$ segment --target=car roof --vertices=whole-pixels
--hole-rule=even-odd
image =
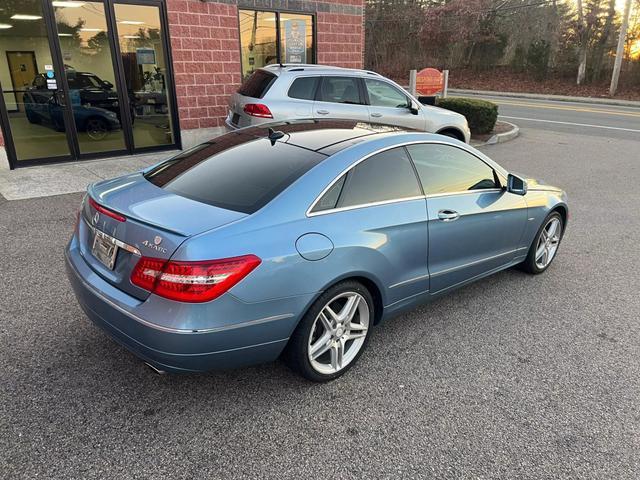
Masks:
[[[384,146],[392,146],[394,136],[399,144],[410,142],[422,142],[445,143],[461,148],[477,156],[505,176],[509,173],[501,166],[481,152],[458,140],[441,135],[397,126],[342,119],[299,119],[288,121],[267,123],[235,130],[230,135],[235,134],[240,136],[233,139],[229,137],[225,142],[230,146],[261,138],[268,138],[273,137],[272,142],[284,143],[321,154],[330,157],[352,146],[370,144],[372,149],[378,148],[383,140]]]
[[[303,119],[289,121],[268,123],[236,130],[234,133],[252,138],[267,138],[274,133],[274,140],[329,156],[357,143],[383,136],[414,131],[409,129],[390,125],[369,123],[352,120],[333,119]]]

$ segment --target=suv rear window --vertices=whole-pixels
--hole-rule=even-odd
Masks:
[[[324,159],[324,155],[278,141],[272,146],[268,138],[250,136],[245,134],[229,133],[210,142],[198,146],[164,162],[145,174],[146,178],[155,185],[177,195],[218,207],[250,214],[260,209],[310,169]]]
[[[254,98],[263,98],[263,97],[269,89],[276,78],[276,76],[263,70],[257,70],[241,85],[237,92],[242,95]]]

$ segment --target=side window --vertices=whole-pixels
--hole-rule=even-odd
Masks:
[[[404,108],[409,105],[409,98],[402,92],[388,83],[382,81],[366,78],[365,81],[370,105],[380,107],[387,107]]]
[[[407,147],[417,169],[425,194],[437,194],[459,192],[463,191],[496,188],[500,186],[496,183],[493,169],[477,157],[457,147],[439,144],[416,144]]]
[[[76,76],[74,76],[68,75],[67,78],[69,89],[78,89],[82,87],[80,86]]]
[[[420,187],[413,168],[404,148],[396,148],[377,154],[360,163],[349,172],[336,207],[344,207],[355,206],[369,203],[413,197],[422,195]]]
[[[362,104],[360,97],[358,85],[358,79],[354,77],[324,77],[321,84],[319,100],[327,102],[351,104]]]
[[[329,210],[335,208],[336,206],[345,181],[347,175],[345,173],[339,180],[335,182],[332,186],[321,198],[315,205],[312,210],[312,212],[317,212],[325,210]]]
[[[288,91],[288,96],[292,98],[308,100],[314,100],[317,86],[320,77],[303,77],[295,79]]]
[[[89,87],[93,86],[88,78],[82,75],[71,75],[67,76],[69,84],[69,88],[80,89]]]

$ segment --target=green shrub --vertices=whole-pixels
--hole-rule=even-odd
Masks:
[[[439,98],[436,103],[438,107],[453,111],[464,115],[468,121],[469,127],[472,133],[481,134],[490,133],[493,129],[497,120],[498,112],[498,106],[492,102],[475,99],[459,97],[450,97],[446,98]]]
[[[526,65],[527,69],[533,76],[536,80],[540,81],[545,79],[547,75],[551,49],[549,42],[542,40],[537,40],[530,43],[526,58]]]

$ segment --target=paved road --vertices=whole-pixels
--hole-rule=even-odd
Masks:
[[[586,135],[613,138],[634,140],[640,137],[640,108],[616,106],[609,105],[580,103],[494,96],[478,96],[498,104],[500,118],[510,122],[515,123],[522,127],[567,133],[581,133]]]
[[[639,161],[640,140],[551,131],[532,122],[517,140],[483,149],[507,168],[537,176],[568,189],[572,208],[569,229],[554,264],[544,275],[532,277],[515,270],[506,271],[377,327],[367,351],[350,373],[327,385],[308,384],[277,363],[237,371],[185,376],[158,376],[90,324],[79,310],[64,276],[61,251],[71,232],[80,194],[0,203],[0,247],[3,251],[0,283],[0,478],[61,478],[425,478],[637,479],[640,475],[640,276]]]

